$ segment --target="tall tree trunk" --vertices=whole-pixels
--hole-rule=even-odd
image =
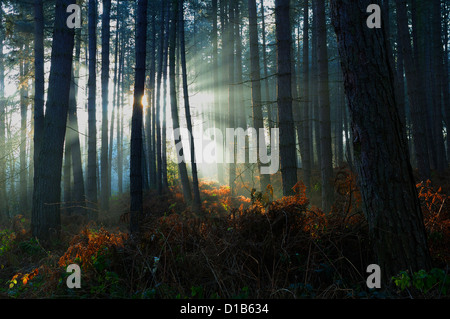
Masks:
[[[259,155],[261,149],[265,149],[267,147],[264,138],[260,134],[259,130],[264,128],[264,122],[262,109],[261,92],[260,69],[260,59],[258,42],[257,13],[256,0],[248,0],[249,20],[249,31],[250,53],[250,74],[251,86],[252,108],[253,126],[257,133],[257,145],[258,155],[257,159],[258,167],[258,171],[260,179],[260,185],[261,191],[264,191],[270,183],[270,176],[266,174],[261,174],[261,163]]]
[[[164,48],[165,17],[164,10],[164,1],[161,1],[161,11],[160,15],[161,17],[160,26],[159,47],[157,79],[156,86],[157,84],[156,107],[156,145],[157,153],[156,151],[157,159],[157,186],[158,194],[162,195],[163,191],[162,171],[163,169],[162,161],[161,120],[161,111],[162,105],[161,101],[163,97],[161,93],[162,79],[163,68]]]
[[[263,104],[267,105],[266,106],[267,118],[269,126],[269,138],[271,135],[271,130],[274,126],[275,122],[273,118],[273,111],[270,91],[269,86],[268,60],[267,56],[266,31],[265,15],[264,6],[264,0],[260,0],[261,16],[261,28],[262,44],[262,48],[263,58],[262,56],[264,75],[264,96],[265,100]]]
[[[81,214],[85,214],[85,194],[83,172],[81,156],[81,150],[78,129],[77,106],[76,96],[77,90],[77,80],[76,82],[77,75],[74,75],[71,82],[69,103],[68,126],[69,130],[67,132],[66,143],[69,143],[71,150],[72,161],[73,181],[72,200],[74,208],[71,212]]]
[[[413,51],[411,45],[411,41],[408,28],[408,20],[406,8],[406,0],[396,0],[398,30],[399,34],[399,48],[402,52],[404,62],[410,108],[410,114],[411,118],[415,153],[420,178],[424,180],[428,179],[430,176],[430,165],[427,150],[427,141],[425,137],[425,130],[423,116],[423,108],[420,104],[420,92],[419,75],[413,55]]]
[[[178,10],[178,0],[172,0],[172,23],[170,27],[169,44],[168,50],[169,56],[169,78],[171,110],[173,129],[175,130],[180,128],[177,97],[175,78],[176,80],[175,68],[176,42]],[[181,183],[184,200],[187,204],[191,203],[192,197],[186,165],[185,161],[183,148],[181,148],[177,153],[178,170]],[[182,136],[180,131],[180,134],[175,134],[174,139],[175,145],[181,145]]]
[[[27,183],[27,141],[26,137],[27,131],[28,96],[28,63],[25,57],[28,51],[28,44],[24,45],[22,61],[20,61],[19,87],[20,97],[20,113],[21,117],[20,144],[20,154],[19,191],[19,206],[22,213],[26,213],[28,208],[27,191],[28,186]]]
[[[302,64],[303,80],[303,132],[302,136],[303,140],[303,155],[302,159],[303,171],[303,181],[309,195],[311,188],[311,156],[310,123],[310,105],[309,82],[309,20],[309,5],[307,0],[304,0],[303,25],[303,66]]]
[[[44,126],[44,101],[45,87],[44,64],[44,21],[43,4],[42,0],[35,0],[34,3],[34,70],[35,77],[34,84],[34,137],[33,135],[34,149],[33,159],[34,165],[34,172],[36,172],[38,161],[38,155],[40,151],[40,146],[42,141]],[[35,186],[35,178],[33,178],[33,189]]]
[[[432,123],[433,134],[435,139],[437,156],[437,171],[442,174],[447,167],[447,163],[444,140],[443,133],[443,115],[442,111],[443,101],[442,97],[443,89],[443,73],[444,69],[443,56],[442,29],[441,6],[441,1],[434,1],[431,6],[431,30],[432,38],[431,49],[432,53],[431,57],[432,75],[432,92],[428,92],[434,96],[432,96],[434,112],[434,117]]]
[[[193,187],[193,205],[194,211],[199,212],[201,208],[201,201],[199,189],[199,183],[198,179],[197,166],[195,158],[195,147],[190,108],[186,66],[185,45],[184,18],[183,10],[184,8],[184,0],[179,0],[179,30],[180,48],[181,62],[182,74],[183,90],[185,113],[186,118],[187,128],[190,134],[190,142],[189,140],[190,147],[191,163]]]
[[[112,111],[110,127],[109,133],[108,164],[108,177],[109,181],[108,186],[108,196],[112,196],[112,159],[113,155],[114,135],[114,130],[115,120],[116,116],[119,117],[119,115],[117,111],[118,107],[118,98],[117,93],[119,84],[118,83],[118,70],[120,66],[118,65],[119,55],[119,31],[120,21],[118,18],[118,5],[117,8],[116,18],[117,16],[116,25],[115,37],[114,48],[114,65],[113,88],[113,92]]]
[[[169,42],[169,36],[170,6],[170,2],[166,2],[165,8],[166,8],[165,30],[167,30],[164,36],[164,46],[163,69],[163,79],[162,83],[163,87],[163,104],[162,108],[163,112],[162,123],[161,141],[162,155],[162,181],[163,188],[166,192],[168,188],[167,156],[167,124],[166,126],[167,117],[165,116],[167,113],[167,92],[169,89],[167,83],[167,74],[168,60],[169,48],[168,50]]]
[[[107,211],[109,208],[109,188],[110,180],[109,182],[108,155],[108,96],[109,92],[108,88],[109,84],[109,73],[110,61],[109,57],[110,51],[110,47],[109,43],[110,39],[110,22],[111,0],[103,0],[102,29],[102,49],[101,56],[102,60],[101,67],[102,116],[101,150],[101,206],[102,209]]]
[[[369,230],[383,275],[384,282],[389,283],[391,276],[402,270],[418,271],[420,269],[429,269],[431,264],[421,210],[407,151],[407,143],[402,132],[404,130],[399,115],[394,92],[395,88],[393,67],[389,62],[387,43],[383,29],[367,29],[365,17],[362,13],[372,1],[362,0],[357,2],[346,0],[331,0],[332,18],[338,40],[338,46],[345,82],[345,87],[352,119],[353,141],[363,201],[363,208],[369,224]]]
[[[218,41],[218,25],[217,21],[218,5],[218,0],[212,0],[212,23],[213,21],[212,30],[212,36],[211,34],[213,50],[212,51],[212,67],[213,77],[214,99],[214,127],[216,130],[221,128],[220,95],[219,68]],[[217,179],[220,183],[223,179],[223,169],[222,159],[218,159],[218,149],[223,147],[220,143],[219,139],[215,136],[216,158]]]
[[[4,93],[5,86],[4,79],[4,64],[3,45],[5,34],[4,36],[3,15],[3,11],[2,5],[3,1],[0,1],[0,149],[6,150],[6,109]],[[4,155],[0,157],[0,222],[5,218],[9,217],[9,213],[7,193],[6,188],[6,158]],[[36,24],[35,30],[38,26]]]
[[[235,128],[235,51],[234,26],[236,22],[234,16],[234,7],[230,0],[228,4],[229,20],[226,28],[227,44],[227,49],[226,51],[228,67],[228,128]],[[235,195],[236,187],[236,145],[235,138],[233,135],[233,140],[230,145],[227,146],[227,150],[234,150],[230,153],[234,155],[234,157],[230,159],[229,166],[229,182],[230,192],[232,199]],[[227,144],[231,142],[226,139]]]
[[[329,97],[328,69],[327,34],[325,8],[325,0],[317,0],[317,10],[318,54],[318,83],[319,87],[318,91],[319,95],[320,119],[320,126],[321,170],[322,192],[322,209],[327,213],[330,211],[333,203],[334,196],[334,192],[332,184],[333,174],[331,140],[330,102]]]
[[[139,0],[137,8],[136,35],[136,60],[134,92],[132,121],[131,134],[130,165],[130,232],[133,234],[139,232],[139,220],[142,216],[143,210],[143,189],[142,162],[143,140],[142,142],[143,112],[142,99],[144,95],[145,83],[146,48],[147,26],[147,12],[148,0]]]
[[[312,144],[313,148],[313,167],[320,169],[321,165],[321,157],[320,136],[319,113],[319,104],[318,81],[313,81],[310,88],[311,92],[312,114],[313,131],[312,129],[313,140]],[[312,49],[311,56],[313,57],[311,63],[311,79],[318,79],[318,64],[317,53],[318,47],[317,6],[317,1],[312,1],[312,8],[313,13],[312,17],[313,19],[312,38]]]
[[[447,132],[448,132],[450,132],[450,91],[449,68],[449,52],[448,48],[449,36],[449,29],[448,27],[443,30],[444,44],[444,55],[443,59],[444,63],[443,80],[443,93],[444,113],[446,125]],[[444,25],[449,26],[449,5],[447,4],[444,11]],[[447,133],[446,146],[447,152],[447,159],[450,163],[450,141],[449,134]]]
[[[123,193],[123,155],[123,144],[121,139],[121,135],[123,116],[123,102],[122,104],[123,96],[123,79],[125,55],[124,41],[123,30],[123,22],[120,26],[120,33],[119,37],[120,45],[119,63],[118,76],[117,99],[117,108],[116,129],[117,133],[116,137],[117,157],[117,164],[118,186],[118,193],[121,194]],[[121,17],[121,6],[118,2],[118,19],[122,18]]]
[[[156,152],[155,141],[155,111],[154,113],[155,105],[155,87],[156,65],[156,17],[156,9],[152,7],[148,10],[151,10],[150,33],[151,33],[150,48],[147,59],[150,64],[150,68],[148,78],[148,105],[146,123],[146,127],[147,145],[149,157],[148,160],[150,188],[155,190],[156,186],[156,157],[155,150]]]
[[[277,98],[278,110],[279,132],[279,150],[282,180],[282,185],[283,195],[290,195],[294,193],[293,188],[297,181],[295,134],[292,108],[291,63],[291,34],[289,0],[275,0],[275,7],[276,38],[277,42]]]
[[[244,96],[243,61],[243,50],[241,30],[240,23],[236,23],[235,26],[236,52],[236,83],[239,83],[236,88],[236,97],[237,105],[240,106],[236,111],[236,123],[237,127],[247,130],[247,115],[246,101]],[[253,165],[249,163],[249,158],[248,154],[249,150],[249,137],[246,135],[245,142],[245,150],[247,153],[244,159],[244,163],[237,163],[237,179],[243,183],[251,179],[250,171]],[[241,18],[240,12],[239,2],[235,2],[236,20],[240,22]]]
[[[72,0],[57,0],[56,3],[52,53],[46,109],[43,139],[39,154],[39,161],[35,179],[36,183],[33,194],[33,205],[31,223],[32,235],[42,241],[47,242],[59,236],[60,228],[60,205],[61,193],[60,184],[67,115],[69,104],[69,97],[72,61],[72,54],[74,43],[74,31],[66,27],[66,7],[76,2]]]
[[[64,155],[63,178],[63,205],[65,208],[66,213],[70,214],[72,209],[71,210],[72,202],[72,191],[71,187],[72,179],[72,175],[71,171],[72,165],[72,160],[71,147],[70,143],[68,139],[70,127],[66,127],[66,138],[64,148]],[[69,110],[70,108],[70,96],[69,98]]]
[[[89,18],[88,22],[89,34],[89,55],[88,98],[88,153],[87,176],[87,198],[89,209],[89,214],[90,218],[96,219],[97,199],[97,153],[96,146],[97,142],[96,115],[96,66],[97,38],[96,34],[97,8],[97,4],[96,0],[89,0]]]

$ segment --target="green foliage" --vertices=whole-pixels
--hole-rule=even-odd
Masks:
[[[441,295],[447,295],[450,291],[450,277],[447,272],[442,269],[434,268],[428,272],[424,270],[419,270],[418,272],[414,272],[412,275],[407,271],[401,271],[397,276],[393,276],[392,279],[395,285],[402,291],[411,288],[416,290],[422,294],[427,295],[434,291]]]
[[[0,231],[0,256],[2,256],[8,252],[9,251],[10,251],[13,245],[15,236],[13,232],[7,229]]]
[[[19,244],[19,248],[24,252],[29,255],[35,255],[40,253],[44,251],[43,250],[41,246],[39,245],[38,241],[34,238],[30,238],[29,240],[20,242]]]

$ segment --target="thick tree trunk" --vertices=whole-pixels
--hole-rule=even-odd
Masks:
[[[297,181],[296,149],[295,144],[295,134],[292,107],[291,76],[291,33],[289,7],[289,0],[275,0],[275,7],[276,36],[277,42],[277,98],[278,110],[279,132],[279,146],[283,196],[294,194],[293,188]]]
[[[407,142],[404,138],[403,129],[395,99],[393,68],[389,61],[387,43],[383,29],[367,29],[365,15],[361,14],[373,0],[360,0],[356,3],[352,0],[331,0],[332,19],[338,39],[338,46],[352,121],[352,136],[363,201],[363,208],[369,224],[369,230],[383,275],[384,282],[389,283],[391,276],[402,270],[416,271],[420,269],[428,269],[431,265],[423,219],[407,150]]]
[[[145,83],[146,48],[147,26],[147,12],[148,0],[139,0],[137,7],[136,36],[136,61],[133,106],[131,136],[130,161],[130,230],[132,234],[139,232],[139,221],[142,216],[143,210],[143,190],[142,162],[143,142],[142,138],[143,118],[143,112],[142,99],[144,95]]]
[[[69,101],[70,84],[71,78],[72,54],[66,54],[73,51],[74,41],[74,31],[66,27],[66,9],[68,5],[75,3],[75,0],[57,0],[56,3],[52,53],[46,109],[44,134],[39,156],[39,164],[35,173],[35,186],[33,196],[33,204],[31,224],[32,235],[45,242],[49,241],[59,236],[60,228],[60,209],[61,191],[60,187],[65,133]]]

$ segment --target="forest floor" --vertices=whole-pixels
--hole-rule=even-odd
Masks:
[[[30,219],[26,216],[18,215],[8,224],[0,227],[0,298],[238,298],[448,298],[450,294],[450,278],[448,274],[450,258],[450,173],[433,177],[433,182],[421,183],[417,186],[423,209],[425,225],[429,236],[429,245],[435,268],[429,272],[423,271],[412,274],[403,271],[388,286],[381,289],[368,289],[366,267],[375,261],[368,235],[367,225],[361,210],[361,199],[354,176],[349,170],[342,168],[335,172],[335,188],[336,200],[332,212],[324,213],[316,206],[320,198],[320,184],[316,173],[311,192],[307,195],[302,182],[295,185],[295,196],[278,198],[275,190],[280,189],[278,176],[272,178],[272,186],[263,193],[250,194],[247,187],[238,190],[239,195],[231,200],[229,188],[207,181],[201,180],[202,216],[193,213],[184,204],[180,190],[173,186],[166,195],[158,196],[152,192],[145,194],[144,215],[139,238],[131,239],[127,231],[128,195],[112,197],[110,211],[100,213],[96,222],[88,222],[81,217],[62,214],[61,239],[46,248],[30,236]],[[66,266],[73,263],[80,265],[82,274],[81,289],[68,289]]]

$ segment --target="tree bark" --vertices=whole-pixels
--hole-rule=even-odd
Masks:
[[[226,52],[228,80],[228,128],[235,128],[235,64],[235,50],[234,27],[236,22],[234,16],[234,7],[229,0],[228,7],[228,22],[226,28],[227,45]],[[227,145],[227,150],[233,149],[232,153],[235,158],[231,158],[228,166],[230,194],[232,198],[236,195],[236,143],[234,137],[232,142],[227,140],[225,141],[232,144]]]
[[[162,162],[161,121],[161,111],[162,105],[161,101],[162,97],[161,91],[162,81],[163,66],[164,48],[164,36],[165,26],[164,1],[161,1],[161,10],[160,17],[161,15],[160,27],[158,63],[158,67],[156,85],[157,85],[156,92],[156,142],[157,174],[157,187],[158,193],[160,196],[163,192],[162,172],[163,168]]]
[[[190,138],[189,145],[190,143],[191,166],[192,171],[193,193],[193,207],[195,212],[199,212],[201,208],[201,202],[197,169],[197,166],[195,156],[195,148],[194,139],[191,116],[187,78],[185,47],[184,19],[183,8],[184,10],[184,0],[179,0],[179,28],[180,50],[181,62],[182,74],[183,90],[185,113],[187,125],[187,128],[190,134]]]
[[[430,176],[430,165],[427,150],[427,144],[423,116],[423,106],[419,104],[421,100],[420,93],[419,75],[413,55],[408,27],[408,20],[406,8],[406,0],[396,0],[397,14],[397,20],[399,36],[399,50],[401,50],[404,60],[405,71],[407,84],[407,89],[410,105],[410,112],[412,127],[415,154],[420,178],[424,180],[428,179]]]
[[[2,5],[3,1],[0,1],[0,149],[5,150],[6,155],[6,109],[4,93],[5,86],[4,79],[4,65],[3,44],[5,36],[4,34],[3,17]],[[0,221],[9,217],[8,199],[6,189],[6,159],[5,155],[1,156],[0,157]],[[36,29],[38,27],[36,24]]]
[[[310,104],[309,81],[309,10],[308,0],[304,0],[303,25],[303,62],[302,66],[303,78],[303,121],[304,119],[302,136],[303,140],[303,155],[302,159],[303,171],[303,180],[309,195],[311,188],[311,162],[310,117]]]
[[[277,42],[277,97],[279,130],[279,150],[282,180],[282,185],[283,195],[285,196],[294,194],[293,188],[297,181],[295,134],[292,108],[291,63],[291,33],[289,7],[289,0],[275,0],[275,7],[276,38]]]
[[[74,45],[74,31],[66,27],[66,7],[76,2],[72,0],[57,0],[56,3],[52,53],[46,109],[43,139],[39,154],[39,164],[35,173],[36,186],[33,193],[33,205],[31,223],[32,235],[44,242],[48,242],[60,235],[60,208],[61,192],[60,185],[65,133],[69,100],[72,60],[72,53]]]
[[[28,95],[28,62],[26,61],[24,56],[27,54],[28,48],[28,44],[24,44],[22,55],[23,53],[22,61],[20,61],[19,83],[20,101],[20,114],[21,118],[20,141],[20,153],[19,157],[20,161],[19,184],[19,204],[20,210],[24,213],[28,210],[27,189],[28,188],[27,181],[27,142],[26,135],[27,131]]]
[[[431,57],[432,75],[432,92],[428,92],[432,95],[434,114],[433,123],[432,127],[436,145],[437,165],[437,171],[442,174],[447,167],[447,163],[443,132],[443,100],[442,96],[443,92],[443,74],[444,70],[443,55],[442,30],[441,5],[441,1],[434,1],[431,5],[431,28],[432,38],[431,49],[432,53]]]
[[[87,198],[89,210],[89,217],[96,220],[97,212],[97,152],[96,148],[97,140],[96,115],[96,69],[97,35],[96,37],[97,4],[96,0],[89,0],[89,15],[88,19],[89,37],[89,41],[88,45],[89,49],[89,58],[88,62],[89,66],[88,87],[88,152],[87,175]]]
[[[321,166],[322,198],[322,208],[326,213],[330,212],[334,198],[334,192],[332,184],[333,175],[331,137],[330,104],[329,95],[328,70],[327,35],[325,9],[325,0],[317,0],[317,12],[318,60],[318,86],[320,117],[320,146],[321,150],[320,154]]]
[[[102,47],[101,56],[102,60],[101,67],[101,83],[102,105],[102,122],[101,145],[101,159],[100,157],[101,165],[101,209],[107,211],[109,208],[109,186],[110,182],[109,180],[108,157],[108,112],[109,76],[110,58],[109,60],[110,48],[109,42],[110,40],[110,22],[111,0],[103,0],[102,27]]]
[[[139,221],[143,213],[143,190],[142,161],[143,142],[142,138],[143,118],[143,110],[142,99],[144,95],[145,83],[146,48],[147,26],[147,12],[148,0],[139,0],[137,7],[136,36],[136,61],[133,106],[131,136],[130,161],[130,231],[133,235],[139,231]]]
[[[257,133],[257,150],[263,149],[267,147],[264,139],[260,139],[259,129],[264,128],[264,122],[262,109],[261,92],[260,69],[260,61],[258,41],[258,29],[256,0],[248,0],[249,22],[250,61],[250,71],[251,89],[253,121],[253,126]],[[263,193],[270,183],[270,176],[266,174],[261,174],[261,163],[258,150],[257,162],[260,180],[260,188]]]
[[[389,283],[391,276],[402,270],[418,271],[420,269],[429,269],[431,264],[421,209],[408,156],[407,145],[395,98],[395,89],[393,67],[390,63],[385,32],[381,29],[369,29],[366,25],[366,17],[364,13],[371,0],[360,0],[356,3],[348,0],[331,0],[332,20],[338,40],[338,46],[352,122],[352,136],[363,201],[363,209],[369,225],[369,231],[382,272],[384,282]]]
[[[176,87],[175,78],[176,80],[175,71],[176,40],[178,13],[178,0],[172,0],[172,23],[170,27],[169,44],[169,57],[169,78],[171,110],[173,129],[175,130],[180,128]],[[181,183],[184,201],[189,205],[192,201],[192,195],[185,161],[183,147],[177,153],[178,170]],[[180,145],[182,139],[181,133],[174,136],[174,143]]]

